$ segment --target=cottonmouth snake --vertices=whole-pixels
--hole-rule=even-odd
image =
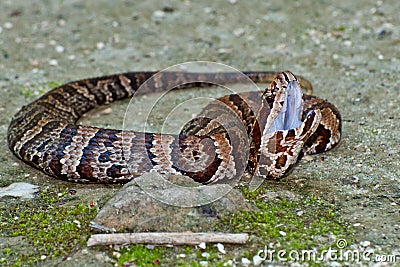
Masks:
[[[172,81],[180,81],[179,88],[209,85],[210,81],[217,84],[223,84],[240,82],[241,77],[235,73],[188,73],[172,72],[168,73],[144,72],[125,73],[70,82],[54,89],[21,109],[13,118],[8,130],[8,143],[11,150],[18,158],[51,176],[68,181],[87,183],[124,183],[146,172],[153,170],[163,173],[186,175],[198,182],[207,183],[229,179],[241,174],[246,170],[252,174],[266,178],[280,178],[291,169],[301,154],[310,154],[322,152],[332,148],[339,142],[341,134],[341,119],[339,111],[327,101],[301,92],[300,85],[311,93],[312,88],[309,82],[301,77],[297,79],[290,71],[280,73],[268,72],[247,72],[243,73],[255,83],[271,83],[264,92],[251,92],[224,96],[210,103],[200,115],[185,125],[179,135],[136,132],[91,127],[77,124],[79,118],[94,107],[132,96],[137,93],[161,92],[170,86]],[[137,91],[141,85],[144,89]],[[144,83],[151,77],[151,81]],[[197,81],[191,83],[184,81]]]

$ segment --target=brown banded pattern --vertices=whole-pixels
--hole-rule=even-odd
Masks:
[[[332,148],[339,142],[341,133],[341,120],[339,111],[331,104],[319,98],[308,95],[303,95],[303,123],[294,129],[281,130],[271,133],[267,131],[280,112],[285,100],[285,90],[289,83],[295,81],[301,85],[309,95],[312,90],[311,83],[303,78],[297,78],[290,72],[277,73],[273,72],[244,72],[245,76],[235,73],[131,72],[69,82],[52,90],[33,102],[25,106],[15,115],[10,124],[7,135],[9,147],[18,158],[51,176],[68,181],[87,183],[124,183],[146,172],[153,170],[163,173],[186,175],[201,183],[207,183],[232,179],[247,168],[251,173],[268,178],[280,178],[291,169],[302,151],[306,153],[319,153]],[[162,91],[177,83],[176,89],[181,89],[216,84],[221,85],[246,82],[250,80],[257,83],[272,83],[264,92],[251,92],[224,96],[210,103],[201,114],[186,125],[180,135],[173,135],[104,129],[77,124],[78,119],[84,114],[95,107],[133,96],[137,93],[144,94]]]

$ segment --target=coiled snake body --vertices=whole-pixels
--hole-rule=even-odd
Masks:
[[[235,73],[177,73],[134,72],[81,80],[59,86],[23,108],[15,115],[8,129],[8,138],[9,148],[18,158],[51,176],[64,180],[87,183],[124,183],[146,172],[153,170],[163,173],[186,175],[197,181],[205,184],[226,179],[231,179],[247,170],[252,174],[267,178],[279,178],[289,171],[302,153],[310,154],[322,152],[331,149],[339,142],[341,133],[341,120],[339,111],[331,104],[317,97],[302,94],[299,83],[310,92],[312,88],[309,82],[299,77],[299,81],[291,72],[274,73],[270,72],[249,72],[243,73],[251,80],[258,83],[271,83],[264,92],[251,92],[224,96],[210,103],[200,115],[185,125],[179,135],[150,133],[97,128],[76,124],[77,120],[85,113],[97,106],[133,96],[136,92],[147,93],[165,90],[172,82],[180,81],[180,88],[208,85],[211,81],[217,84],[223,84],[240,82],[241,76]],[[138,91],[139,87],[145,83],[144,89]],[[195,83],[185,83],[195,79]],[[144,82],[153,76],[150,82]]]

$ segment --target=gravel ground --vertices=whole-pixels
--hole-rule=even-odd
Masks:
[[[356,241],[384,253],[399,254],[400,218],[400,156],[399,135],[396,129],[400,129],[400,2],[396,0],[375,1],[313,1],[309,0],[289,1],[188,1],[114,1],[42,0],[32,3],[20,0],[5,0],[0,3],[0,121],[0,185],[5,186],[19,180],[42,186],[68,186],[66,182],[56,181],[18,161],[7,148],[6,133],[11,118],[21,107],[49,89],[47,85],[83,78],[126,71],[157,70],[187,61],[202,60],[221,62],[241,70],[290,70],[311,80],[314,86],[314,94],[327,99],[340,109],[343,119],[343,136],[340,146],[326,154],[317,156],[308,161],[302,161],[284,181],[288,183],[300,180],[304,190],[333,202],[340,208],[340,213],[356,230]],[[113,115],[95,117],[87,121],[93,124],[117,127],[121,125],[124,108],[112,105]],[[74,185],[76,189],[86,192],[96,201],[110,195],[119,187]]]

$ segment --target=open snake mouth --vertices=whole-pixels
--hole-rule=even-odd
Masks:
[[[301,118],[303,110],[303,94],[300,86],[297,81],[294,80],[289,82],[285,90],[284,95],[284,101],[281,110],[271,125],[267,132],[268,133],[272,133],[281,130],[288,130],[296,128],[302,124]]]

